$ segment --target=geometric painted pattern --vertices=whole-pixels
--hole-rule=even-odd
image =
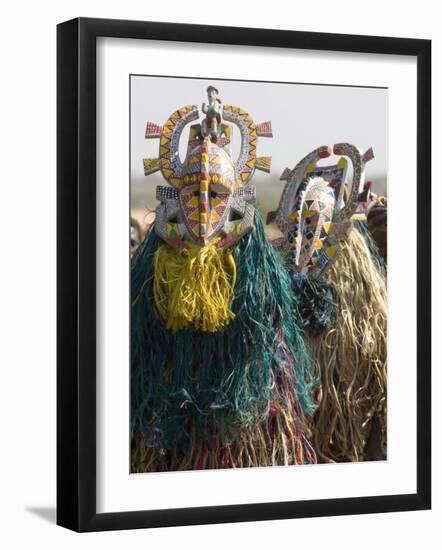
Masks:
[[[256,196],[256,187],[248,185],[248,186],[241,187],[235,190],[234,196],[238,197],[242,197],[246,200],[250,200],[255,198]]]
[[[348,163],[345,157],[341,157],[335,165],[325,166],[317,166],[312,169],[307,171],[306,178],[320,177],[329,183],[335,194],[337,202],[337,209],[341,208],[343,201],[343,196],[347,171],[348,167]]]
[[[173,199],[176,200],[178,199],[178,193],[176,188],[169,186],[157,186],[156,193],[156,199],[160,201],[169,201]]]
[[[255,163],[255,168],[261,171],[268,173],[270,173],[272,157],[268,156],[264,156],[266,157],[257,157]]]
[[[330,187],[328,183],[321,178],[315,178],[308,181],[306,187],[301,193],[298,203],[300,206],[297,212],[296,222],[291,229],[292,237],[295,244],[295,262],[298,270],[303,272],[316,265],[326,245],[334,213],[335,201],[334,193],[330,193]]]
[[[334,154],[347,156],[351,160],[353,167],[353,175],[350,193],[348,198],[346,204],[342,206],[337,214],[336,219],[337,222],[346,221],[352,217],[358,206],[358,198],[360,186],[365,182],[365,164],[360,150],[352,144],[346,143],[339,143],[334,145],[333,150]]]
[[[179,109],[172,114],[163,126],[163,130],[160,140],[160,164],[162,173],[166,180],[172,185],[179,188],[181,185],[181,179],[183,167],[179,157],[179,139],[184,128],[189,122],[198,119],[198,109],[196,105],[189,105]]]
[[[179,195],[184,215],[184,221],[190,230],[195,236],[205,242],[221,231],[227,216],[235,185],[235,176],[233,164],[228,154],[216,143],[211,142],[210,137],[205,137],[201,145],[191,151],[184,163],[183,181]]]
[[[159,125],[149,121],[146,124],[145,134],[145,138],[147,139],[160,138],[163,130],[163,127]]]
[[[276,213],[276,224],[283,234],[287,233],[288,224],[290,223],[290,218],[294,211],[298,210],[300,206],[299,199],[302,186],[306,186],[306,174],[313,169],[318,161],[323,158],[327,158],[331,153],[331,148],[327,146],[321,146],[312,151],[297,163],[293,170],[285,169],[280,179],[286,181],[279,203]]]
[[[257,135],[261,137],[273,137],[272,130],[272,126],[271,121],[267,121],[256,124],[256,127]]]
[[[169,185],[157,185],[157,198],[160,202],[156,209],[155,230],[158,236],[174,247],[181,249],[186,246],[186,241],[207,243],[210,239],[219,236],[218,247],[222,248],[231,246],[246,233],[253,229],[255,188],[248,183],[255,169],[270,171],[271,157],[256,157],[258,136],[272,137],[271,121],[266,121],[256,125],[250,115],[241,108],[228,105],[223,105],[219,134],[215,140],[203,135],[202,127],[204,121],[190,125],[185,161],[180,161],[179,148],[180,139],[186,125],[201,118],[197,105],[188,105],[173,112],[162,126],[149,121],[146,125],[145,138],[159,140],[159,157],[143,160],[146,175],[160,170]],[[233,127],[231,123],[239,129],[241,141],[238,159],[232,159],[230,150]]]
[[[223,105],[223,118],[228,121],[236,124],[240,131],[241,137],[241,147],[239,157],[235,164],[235,171],[238,179],[237,186],[244,185],[252,175],[255,167],[257,140],[258,135],[255,124],[250,114],[238,107],[230,105]]]
[[[287,181],[283,191],[275,218],[277,226],[285,236],[287,246],[292,249],[292,261],[291,268],[296,272],[308,273],[319,278],[338,253],[342,242],[347,236],[352,227],[352,217],[358,205],[358,193],[364,181],[365,163],[374,157],[371,148],[363,156],[357,147],[348,143],[338,143],[331,147],[323,146],[316,149],[304,157],[293,170],[285,169],[280,179]],[[350,192],[344,204],[344,193],[348,159],[352,162],[353,174]],[[318,160],[329,157],[331,152],[342,157],[335,165],[325,166],[317,166]]]
[[[145,176],[152,174],[160,170],[160,159],[156,158],[144,158],[143,161],[144,172]]]

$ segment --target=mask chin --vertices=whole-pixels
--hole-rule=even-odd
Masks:
[[[189,244],[184,250],[177,250],[165,244],[160,246],[154,254],[154,277],[153,286],[155,305],[167,328],[173,332],[186,329],[208,332],[218,332],[227,326],[234,317],[231,307],[236,279],[236,263],[231,249],[221,249],[217,247],[218,238],[206,245]]]

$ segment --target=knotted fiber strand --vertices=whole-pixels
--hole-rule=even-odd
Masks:
[[[185,329],[201,330],[205,332],[215,332],[221,330],[230,322],[234,315],[231,308],[236,277],[236,266],[231,249],[217,249],[216,241],[202,247],[193,244],[181,251],[176,250],[165,244],[159,246],[154,256],[154,284],[153,289],[156,307],[167,328],[173,332]]]
[[[255,215],[255,230],[244,237],[232,252],[236,267],[236,278],[231,309],[234,317],[223,330],[216,332],[205,332],[198,330],[178,330],[174,333],[167,329],[155,305],[154,294],[154,256],[161,243],[152,230],[134,258],[132,269],[131,362],[131,427],[135,446],[134,456],[139,456],[139,440],[151,452],[165,457],[174,454],[180,462],[201,443],[213,449],[215,444],[224,448],[238,444],[243,433],[250,433],[269,418],[270,402],[283,403],[285,398],[281,385],[276,383],[281,357],[281,342],[285,340],[292,363],[290,369],[296,382],[296,402],[300,416],[311,413],[314,409],[312,394],[315,378],[299,329],[292,314],[294,304],[290,286],[290,279],[283,267],[277,252],[266,242],[260,217]]]
[[[318,408],[311,421],[312,442],[320,462],[340,461],[358,461],[366,459],[381,459],[386,457],[386,404],[387,364],[387,303],[386,284],[382,263],[378,256],[373,242],[366,243],[370,238],[368,232],[355,228],[346,239],[338,256],[324,276],[326,282],[333,286],[338,300],[338,315],[335,327],[309,339],[311,356],[318,361],[320,371],[321,383],[318,399]]]

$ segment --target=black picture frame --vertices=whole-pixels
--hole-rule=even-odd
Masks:
[[[57,25],[57,57],[57,179],[58,183],[57,212],[58,235],[57,246],[57,325],[57,524],[79,532],[184,525],[404,511],[429,509],[431,505],[431,265],[431,221],[430,217],[431,171],[431,40],[347,35],[149,22],[80,18]],[[109,513],[96,513],[96,239],[96,37],[110,37],[207,43],[414,56],[417,60],[417,221],[417,460],[417,490],[415,494],[218,506]]]

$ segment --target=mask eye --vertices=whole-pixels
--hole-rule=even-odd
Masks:
[[[197,190],[193,192],[193,194],[195,197],[199,196],[199,190],[198,192]]]
[[[216,198],[217,196],[217,192],[213,191],[211,191],[210,194],[211,198]]]
[[[229,214],[229,221],[237,221],[242,219],[243,217],[242,215],[232,209]]]

